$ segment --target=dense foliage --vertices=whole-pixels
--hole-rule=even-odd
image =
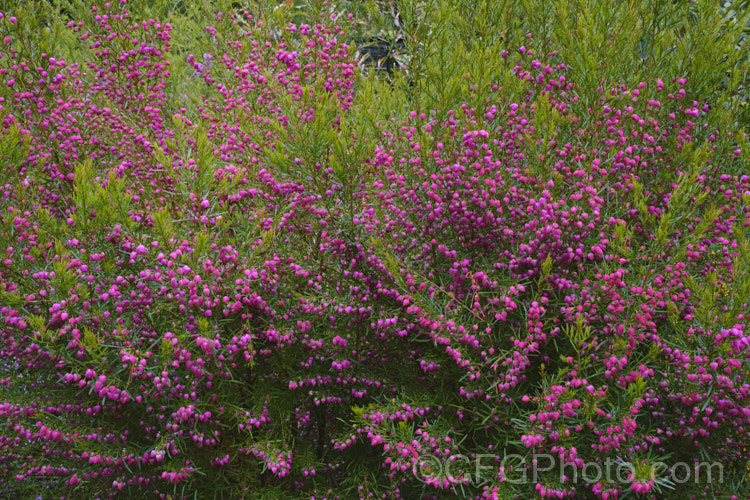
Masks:
[[[41,498],[149,497],[168,498],[747,498],[750,420],[750,146],[748,140],[746,2],[483,0],[254,4],[237,2],[73,1],[4,5],[0,23],[0,496]],[[543,454],[570,466],[635,463],[628,477],[596,480],[544,467],[535,458]],[[374,72],[357,41],[376,35],[395,49],[395,71]],[[674,464],[720,464],[723,476],[675,483]],[[473,473],[483,454],[483,475]]]

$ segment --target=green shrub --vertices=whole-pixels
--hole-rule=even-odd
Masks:
[[[747,9],[745,3],[679,2],[408,1],[355,3],[97,2],[29,2],[3,11],[0,21],[0,160],[0,395],[0,490],[6,496],[50,497],[269,498],[741,498],[746,498],[750,404],[748,309],[750,236],[747,124]],[[375,36],[395,41],[400,69],[382,77],[357,65],[357,40]]]

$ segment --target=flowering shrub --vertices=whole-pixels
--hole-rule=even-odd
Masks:
[[[581,53],[554,30],[571,19],[559,2],[557,20],[540,25],[535,13],[513,25],[503,45],[488,36],[500,14],[483,1],[475,25],[462,2],[436,10],[420,2],[402,3],[407,55],[404,72],[385,83],[362,75],[349,40],[358,18],[321,1],[306,7],[310,22],[287,23],[289,6],[270,11],[214,10],[205,31],[192,39],[175,24],[123,4],[69,2],[66,21],[43,28],[44,10],[2,14],[0,71],[2,188],[0,195],[0,387],[0,487],[6,493],[76,498],[121,496],[255,498],[625,498],[740,498],[748,493],[746,474],[750,397],[749,147],[742,125],[742,53],[715,64],[718,76],[654,63],[633,77],[593,63],[595,57],[636,57],[603,43],[599,54]],[[694,8],[716,25],[674,27],[711,38],[717,50],[745,43],[741,23],[703,1]],[[537,454],[546,454],[572,468],[626,462],[637,465],[623,478],[590,480],[539,465]],[[722,464],[722,479],[675,484],[673,470],[654,465],[697,462]],[[450,41],[486,57],[486,66],[475,68],[440,49]],[[577,43],[628,39],[636,29],[613,33],[596,24]],[[650,49],[674,42],[655,13]],[[616,9],[595,22],[635,22]],[[490,455],[483,475],[474,474],[474,460]],[[443,28],[452,24],[462,31],[452,40]],[[431,56],[454,59],[437,68]],[[55,29],[67,45],[55,46]]]

